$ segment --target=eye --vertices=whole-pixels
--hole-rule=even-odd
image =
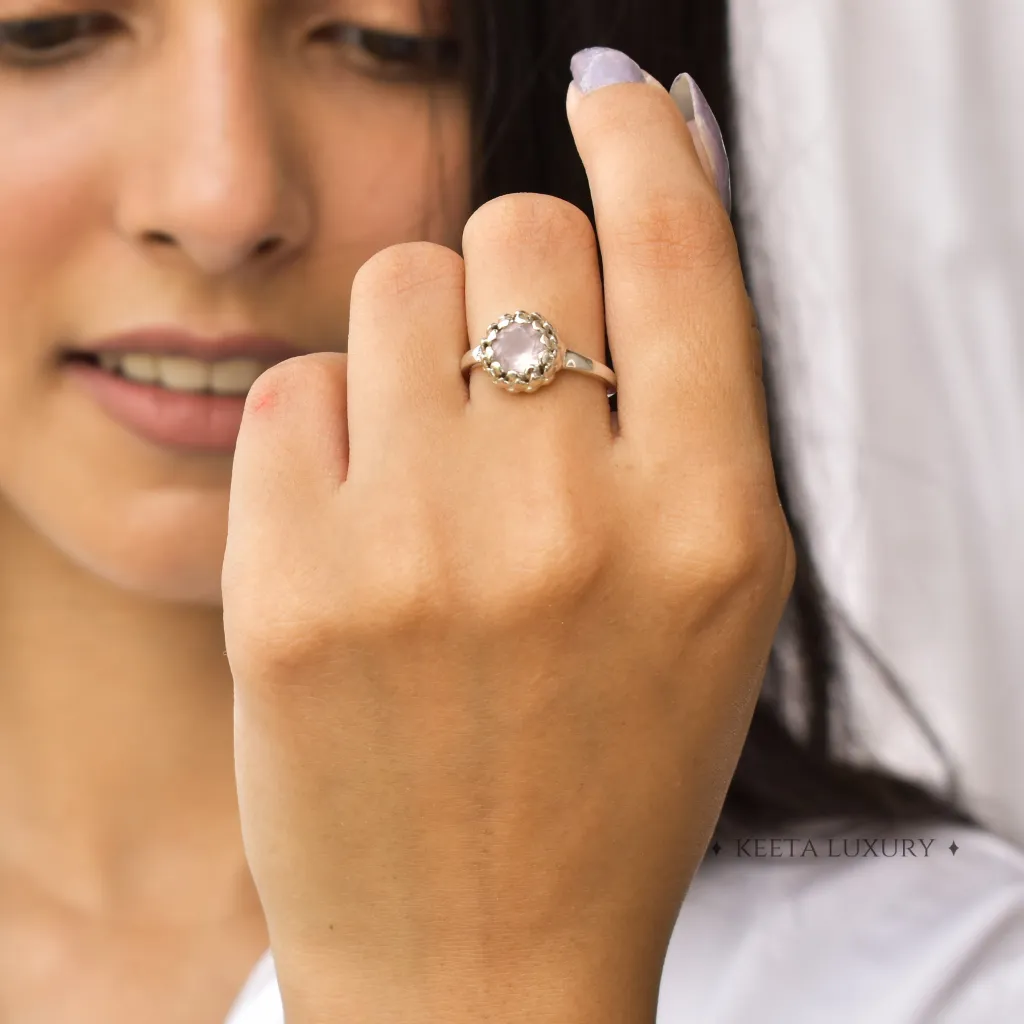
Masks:
[[[313,33],[313,40],[357,51],[360,63],[389,77],[439,76],[452,75],[460,64],[460,47],[458,41],[450,37],[433,37],[386,32],[344,23],[333,23],[322,27]]]
[[[108,35],[117,30],[118,22],[113,16],[102,13],[84,13],[63,16],[0,21],[0,61],[10,64],[22,65],[54,64],[78,55],[88,49],[96,37]]]

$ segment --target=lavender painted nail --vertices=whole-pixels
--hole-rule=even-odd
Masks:
[[[571,61],[571,69],[574,81],[581,92],[585,94],[606,85],[646,81],[642,69],[627,55],[618,50],[601,47],[592,47],[580,51],[574,55]]]
[[[669,92],[683,114],[693,133],[704,149],[713,170],[715,181],[723,203],[730,214],[732,210],[732,196],[730,163],[720,126],[704,95],[695,81],[687,72],[676,77]]]

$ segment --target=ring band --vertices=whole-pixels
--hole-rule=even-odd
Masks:
[[[579,353],[567,349],[550,323],[538,313],[519,310],[504,315],[490,326],[486,335],[475,348],[465,354],[460,362],[463,373],[480,366],[489,373],[494,383],[511,392],[532,392],[551,383],[560,371],[569,370],[593,376],[604,381],[609,399],[616,393],[616,375],[610,368]]]

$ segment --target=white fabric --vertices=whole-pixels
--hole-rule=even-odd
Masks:
[[[744,844],[745,857],[734,844],[699,870],[677,920],[663,968],[657,1018],[659,1024],[746,1024],[757,1019],[799,1024],[1019,1024],[1024,1018],[1024,853],[995,837],[958,828],[931,829],[904,831],[872,846],[842,840],[812,839],[814,853],[808,852],[806,836]],[[285,1024],[272,956],[268,950],[255,967],[224,1024]]]
[[[757,218],[753,240],[760,251],[750,283],[766,326],[782,346],[785,391],[812,511],[812,527],[826,581],[857,624],[886,656],[957,761],[977,810],[991,826],[1024,842],[1024,687],[1020,678],[1024,657],[1024,338],[1024,2],[1020,0],[732,0],[731,15],[739,96],[743,201]],[[856,694],[875,749],[893,766],[938,779],[938,764],[864,659],[851,659]]]

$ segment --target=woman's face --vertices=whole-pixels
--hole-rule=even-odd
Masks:
[[[459,250],[469,195],[469,128],[467,99],[451,79],[420,79],[394,58],[408,51],[393,42],[343,36],[341,24],[411,35],[448,35],[443,11],[433,2],[424,21],[416,0],[0,0],[0,513],[0,553],[14,512],[79,566],[119,586],[156,598],[217,603],[227,518],[231,453],[193,450],[148,441],[112,418],[59,358],[66,348],[88,349],[97,339],[142,327],[175,326],[208,339],[236,331],[278,336],[301,350],[345,350],[351,280],[373,253],[395,243],[426,238]]]

